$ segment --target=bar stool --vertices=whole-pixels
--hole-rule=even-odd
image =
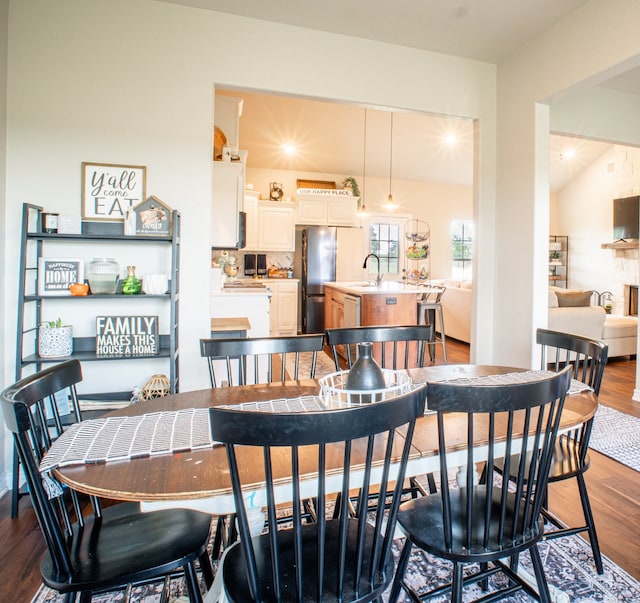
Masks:
[[[447,287],[436,285],[430,285],[417,303],[418,317],[418,324],[433,325],[432,341],[429,345],[429,353],[431,362],[435,362],[435,347],[438,343],[442,345],[443,357],[444,363],[447,364],[446,345],[446,341],[442,308],[441,298]],[[439,324],[439,336],[436,332]]]

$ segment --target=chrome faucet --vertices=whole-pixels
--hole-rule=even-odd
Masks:
[[[367,263],[368,259],[372,257],[376,259],[377,263],[377,271],[376,284],[380,286],[382,279],[382,275],[380,271],[380,261],[379,256],[373,253],[369,253],[365,258],[363,264],[363,269],[367,269]]]

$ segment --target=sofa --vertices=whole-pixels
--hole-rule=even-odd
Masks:
[[[467,280],[440,280],[432,282],[433,284],[445,286],[446,289],[442,296],[441,300],[443,315],[444,329],[446,337],[453,338],[468,343],[470,342],[470,328],[472,301],[472,282]],[[437,325],[437,331],[441,330],[440,325]]]
[[[637,317],[611,314],[607,314],[603,306],[593,305],[594,296],[592,291],[570,290],[554,287],[550,287],[548,301],[548,329],[582,336],[603,341],[609,346],[608,353],[609,358],[620,356],[635,356],[637,349],[637,329],[638,321]]]
[[[592,291],[572,290],[555,287],[549,287],[548,329],[579,335],[603,341],[609,346],[608,357],[627,356],[635,356],[637,348],[637,333],[638,317],[607,314],[604,308],[593,303],[595,298]],[[439,280],[432,283],[445,286],[446,290],[441,298],[445,335],[464,342],[470,343],[470,327],[472,300],[472,282],[465,280]]]

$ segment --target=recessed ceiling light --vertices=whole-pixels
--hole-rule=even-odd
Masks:
[[[288,143],[284,143],[282,146],[283,151],[288,155],[292,155],[296,153],[296,147],[293,145]]]
[[[451,146],[457,143],[457,137],[455,134],[451,133],[445,137],[445,141],[447,145]]]

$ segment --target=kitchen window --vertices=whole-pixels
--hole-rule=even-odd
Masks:
[[[453,221],[451,229],[452,259],[452,279],[469,280],[472,278],[473,236],[473,225],[471,221]]]
[[[401,259],[403,252],[401,234],[405,219],[396,220],[380,216],[378,221],[375,216],[372,219],[369,230],[369,252],[377,255],[380,259],[380,274],[399,274],[402,268],[401,263]],[[373,275],[377,274],[377,267],[374,262],[369,262],[368,267],[369,273]]]

